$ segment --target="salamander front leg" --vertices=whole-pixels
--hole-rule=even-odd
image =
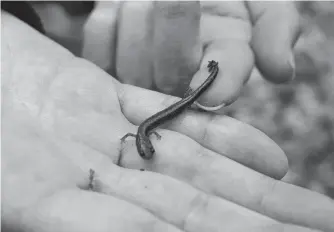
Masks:
[[[120,142],[124,142],[125,141],[127,137],[135,137],[136,139],[136,134],[131,133],[127,133],[127,134],[123,136],[120,140],[122,141]]]
[[[155,131],[151,131],[148,133],[148,137],[149,136],[153,134],[155,134],[156,137],[159,141],[161,139],[161,135],[160,135]]]
[[[136,134],[130,133],[125,134],[120,140],[121,142],[121,146],[123,146],[123,143],[124,145],[126,139],[129,137],[135,137],[136,139]],[[121,148],[120,153],[118,159],[116,163],[116,165],[120,166],[120,164],[123,154],[122,155],[122,150]]]
[[[90,169],[89,172],[89,179],[88,190],[94,191],[94,181],[95,171],[92,169]]]

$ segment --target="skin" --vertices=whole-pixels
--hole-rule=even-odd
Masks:
[[[139,155],[143,158],[147,160],[151,159],[155,152],[154,148],[148,136],[153,133],[160,139],[162,137],[157,133],[151,130],[155,129],[158,126],[174,118],[183,112],[187,108],[191,106],[210,86],[214,81],[219,71],[218,63],[214,61],[210,61],[207,67],[210,74],[209,76],[201,86],[194,90],[190,90],[185,94],[184,98],[165,109],[153,115],[139,125],[137,135],[128,132],[125,136],[121,138],[122,143],[127,137],[131,136],[136,138],[136,144]]]
[[[298,13],[292,1],[278,2],[250,1],[206,1],[200,2],[190,1],[186,2],[170,1],[124,2],[99,2],[84,27],[83,56],[114,75],[122,82],[182,97],[188,87],[195,89],[205,80],[207,71],[206,67],[208,60],[215,59],[220,65],[220,69],[225,71],[219,73],[213,87],[199,98],[198,102],[204,106],[213,107],[223,103],[230,104],[236,100],[254,69],[258,69],[266,79],[274,83],[284,83],[294,79],[295,68],[293,50],[301,30]]]
[[[100,232],[109,231],[123,232],[138,231],[163,231],[176,232],[219,231],[223,228],[234,231],[333,231],[334,204],[332,200],[320,194],[280,181],[287,171],[288,165],[285,154],[271,139],[251,126],[225,116],[189,111],[181,115],[164,130],[158,130],[165,139],[152,142],[156,150],[155,160],[146,163],[138,156],[135,145],[128,142],[122,149],[121,168],[115,164],[120,155],[120,137],[128,131],[134,132],[139,123],[178,99],[170,96],[120,83],[91,63],[75,57],[68,51],[11,16],[2,12],[1,70],[2,86],[2,146],[1,151],[2,229],[8,231],[33,231],[37,232],[62,231]],[[93,191],[87,191],[90,181],[90,169],[94,170]]]

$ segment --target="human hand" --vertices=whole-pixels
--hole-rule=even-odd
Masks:
[[[74,57],[64,49],[4,12],[2,18],[2,135],[2,228],[7,231],[125,231],[219,231],[223,228],[229,231],[313,231],[296,225],[332,231],[333,202],[324,196],[278,181],[286,173],[287,163],[285,155],[276,144],[258,130],[228,117],[188,111],[168,126],[168,130],[158,130],[163,137],[160,141],[153,140],[157,155],[150,161],[145,161],[140,158],[133,143],[127,142],[121,150],[120,139],[125,133],[136,130],[133,126],[176,99],[171,97],[119,83],[92,64]],[[89,169],[95,170],[95,181],[89,182]],[[86,191],[90,185],[93,191]],[[141,167],[147,171],[138,171]]]
[[[84,31],[83,57],[90,60],[119,78],[122,82],[160,91],[164,93],[181,96],[189,86],[193,89],[197,88],[207,77],[206,63],[212,59],[218,61],[221,70],[213,86],[197,101],[203,106],[218,108],[229,104],[237,99],[243,86],[249,78],[255,62],[257,67],[268,80],[277,83],[289,81],[294,77],[294,59],[292,50],[300,32],[299,17],[293,2],[242,2],[238,1],[228,2],[224,1],[208,2],[149,2],[99,2],[87,21]]]

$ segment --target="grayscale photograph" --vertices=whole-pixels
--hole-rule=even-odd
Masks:
[[[1,1],[1,231],[8,232],[334,232],[334,1],[116,1]]]

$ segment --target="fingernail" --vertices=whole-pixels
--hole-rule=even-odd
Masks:
[[[292,72],[290,80],[291,80],[295,79],[296,73],[296,67],[295,62],[294,53],[291,53],[289,61],[290,67],[291,65]]]
[[[211,111],[209,112],[214,111],[216,111],[222,108],[227,104],[223,103],[220,105],[211,107],[205,106],[202,105],[197,102],[195,102],[195,105],[201,109],[207,111]]]

